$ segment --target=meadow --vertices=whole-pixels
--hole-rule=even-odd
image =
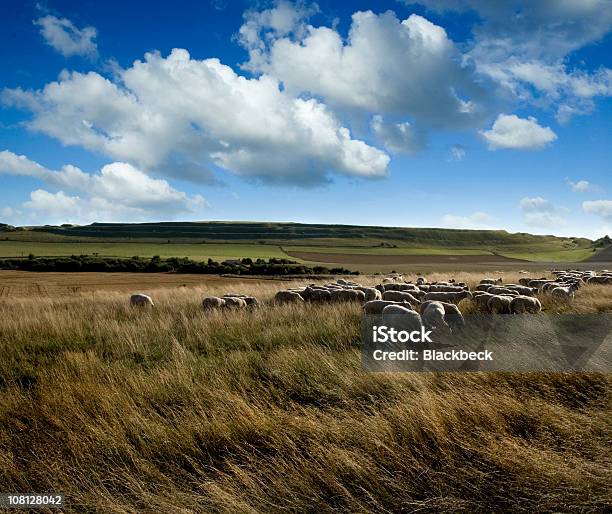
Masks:
[[[536,235],[486,230],[463,230],[285,223],[207,222],[185,222],[181,223],[157,223],[127,224],[97,223],[85,226],[53,226],[0,229],[0,257],[63,256],[86,254],[107,257],[186,257],[196,260],[212,259],[217,261],[242,258],[289,258],[305,263],[338,264],[365,272],[373,272],[372,266],[383,266],[377,271],[409,271],[412,264],[423,265],[419,270],[430,271],[450,268],[437,266],[446,262],[444,257],[456,257],[458,262],[468,264],[476,263],[480,260],[468,258],[481,256],[483,264],[494,261],[511,269],[514,259],[537,264],[571,263],[580,262],[595,257],[604,246],[587,239]]]
[[[269,303],[275,292],[289,283],[222,278],[198,284],[161,288],[152,281],[144,288],[157,302],[153,310],[130,309],[125,289],[39,295],[17,290],[0,299],[0,482],[5,490],[65,492],[69,512],[400,512],[602,512],[610,507],[611,453],[610,376],[605,374],[421,373],[365,373],[361,368],[359,348],[360,307],[353,304],[282,306]],[[586,286],[571,306],[545,302],[547,312],[612,312],[612,286]],[[257,311],[202,312],[201,297],[228,292],[253,293],[265,302]],[[455,277],[473,284],[483,274],[461,273]],[[360,277],[360,282],[373,283],[381,278]],[[516,281],[518,274],[505,274],[506,281]]]

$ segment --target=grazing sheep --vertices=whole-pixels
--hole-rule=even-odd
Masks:
[[[277,292],[275,296],[275,301],[278,303],[303,303],[304,301],[303,297],[298,292],[286,290],[282,290]]]
[[[314,288],[309,291],[308,296],[304,295],[304,298],[309,301],[315,303],[327,303],[331,302],[332,298],[332,293],[326,289]]]
[[[413,305],[417,305],[421,302],[410,293],[403,291],[386,291],[383,295],[383,300],[400,301],[405,301]]]
[[[391,320],[395,329],[411,331],[420,331],[423,324],[419,313],[415,311],[400,305],[387,305],[382,311],[383,320],[388,324]]]
[[[429,300],[446,302],[453,303],[457,303],[464,299],[472,299],[473,297],[472,293],[466,289],[461,291],[453,292],[429,292],[424,296],[425,301],[429,301]]]
[[[365,301],[370,301],[380,299],[382,299],[382,293],[377,289],[369,287],[358,287],[357,289],[365,293]]]
[[[562,286],[552,289],[551,294],[552,297],[557,299],[564,300],[570,300],[574,298],[575,292],[578,288],[578,286],[574,284],[564,287]]]
[[[510,309],[511,313],[517,314],[530,313],[537,313],[541,311],[542,307],[540,301],[536,298],[529,296],[520,295],[515,297],[511,300]]]
[[[506,287],[511,290],[517,292],[521,295],[526,296],[535,296],[536,290],[527,286],[517,285],[512,284],[514,285],[507,285]]]
[[[465,327],[465,321],[463,316],[456,304],[450,303],[443,303],[444,311],[445,311],[444,320],[450,327]]]
[[[204,309],[207,310],[216,309],[220,308],[225,307],[225,300],[226,299],[212,296],[210,297],[204,297],[202,304]]]
[[[608,284],[612,283],[612,278],[608,275],[602,275],[598,276],[592,276],[588,278],[587,279],[587,283],[590,284]]]
[[[491,297],[495,296],[490,293],[486,292],[480,292],[476,294],[475,293],[473,300],[478,306],[479,308],[484,310],[488,310],[488,302]]]
[[[494,295],[488,300],[487,305],[488,309],[491,313],[498,314],[510,314],[511,310],[510,309],[512,298],[511,296],[499,295]]]
[[[465,287],[460,286],[456,285],[440,284],[434,284],[429,287],[428,291],[431,292],[457,292],[464,291]]]
[[[476,286],[475,291],[485,291],[485,292],[494,287],[497,287],[493,284],[486,283],[484,284],[480,284]]]
[[[365,294],[363,291],[352,289],[343,289],[341,290],[336,290],[332,291],[331,296],[331,301],[365,301]]]
[[[245,300],[243,298],[233,297],[226,297],[224,298],[225,306],[226,308],[233,309],[242,309],[246,308],[247,304]]]
[[[364,303],[363,308],[365,314],[370,314],[377,315],[381,314],[385,307],[391,305],[400,305],[408,308],[412,306],[408,303],[398,302],[394,301],[380,300],[374,300]]]
[[[501,277],[497,279],[489,278],[485,278],[481,280],[480,280],[479,284],[487,284],[500,285],[503,283],[503,279]]]
[[[506,287],[493,287],[488,290],[488,292],[494,295],[498,295],[513,296],[518,295],[518,292],[513,290]]]
[[[444,319],[445,313],[444,306],[441,302],[433,301],[427,304],[425,308],[421,312],[422,323],[429,329],[447,329],[448,325]]]
[[[259,301],[256,297],[250,296],[246,296],[242,298],[245,302],[247,306],[248,307],[253,308],[261,306]]]
[[[131,295],[130,299],[130,303],[132,306],[145,307],[153,307],[154,303],[151,297],[145,294],[140,293],[136,293]]]

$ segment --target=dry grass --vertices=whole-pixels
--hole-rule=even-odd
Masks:
[[[70,511],[148,512],[399,512],[535,512],[558,511],[601,512],[610,507],[611,460],[610,376],[597,374],[371,374],[362,372],[358,347],[360,310],[357,305],[266,307],[255,312],[203,313],[198,306],[202,294],[229,292],[229,285],[153,291],[157,308],[150,311],[128,308],[125,293],[96,293],[53,298],[13,298],[0,300],[0,483],[5,491],[58,491],[67,494]],[[574,303],[576,309],[610,310],[612,296],[607,289],[585,288]],[[245,283],[239,290],[268,300],[281,285],[275,283]]]

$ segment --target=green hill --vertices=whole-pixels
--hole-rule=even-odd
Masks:
[[[157,223],[95,223],[84,226],[65,225],[59,226],[15,227],[0,224],[0,256],[49,255],[84,254],[93,253],[101,255],[147,255],[206,257],[280,257],[287,251],[295,253],[310,252],[382,255],[496,255],[534,261],[580,261],[595,255],[601,248],[588,239],[533,235],[526,233],[511,233],[501,230],[465,230],[434,228],[418,228],[265,222],[161,222]]]

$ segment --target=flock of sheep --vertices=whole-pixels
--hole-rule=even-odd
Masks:
[[[457,304],[466,299],[475,303],[481,311],[496,314],[511,314],[538,313],[543,309],[538,296],[547,295],[562,301],[570,301],[582,284],[612,284],[612,271],[604,270],[600,272],[568,270],[552,272],[554,279],[521,277],[518,284],[503,284],[503,279],[483,278],[472,292],[467,284],[451,279],[445,282],[429,282],[421,276],[414,282],[405,281],[402,276],[397,274],[386,277],[381,284],[371,287],[361,285],[351,280],[341,279],[325,284],[313,284],[303,287],[286,289],[277,292],[273,300],[278,304],[357,302],[362,303],[365,314],[403,315],[407,323],[421,324],[432,328],[463,326],[464,320]],[[202,305],[205,310],[222,309],[244,309],[257,307],[261,304],[256,297],[240,294],[227,294],[221,297],[210,296],[203,299]],[[153,300],[147,295],[139,293],[131,296],[131,304],[135,306],[154,306]]]

